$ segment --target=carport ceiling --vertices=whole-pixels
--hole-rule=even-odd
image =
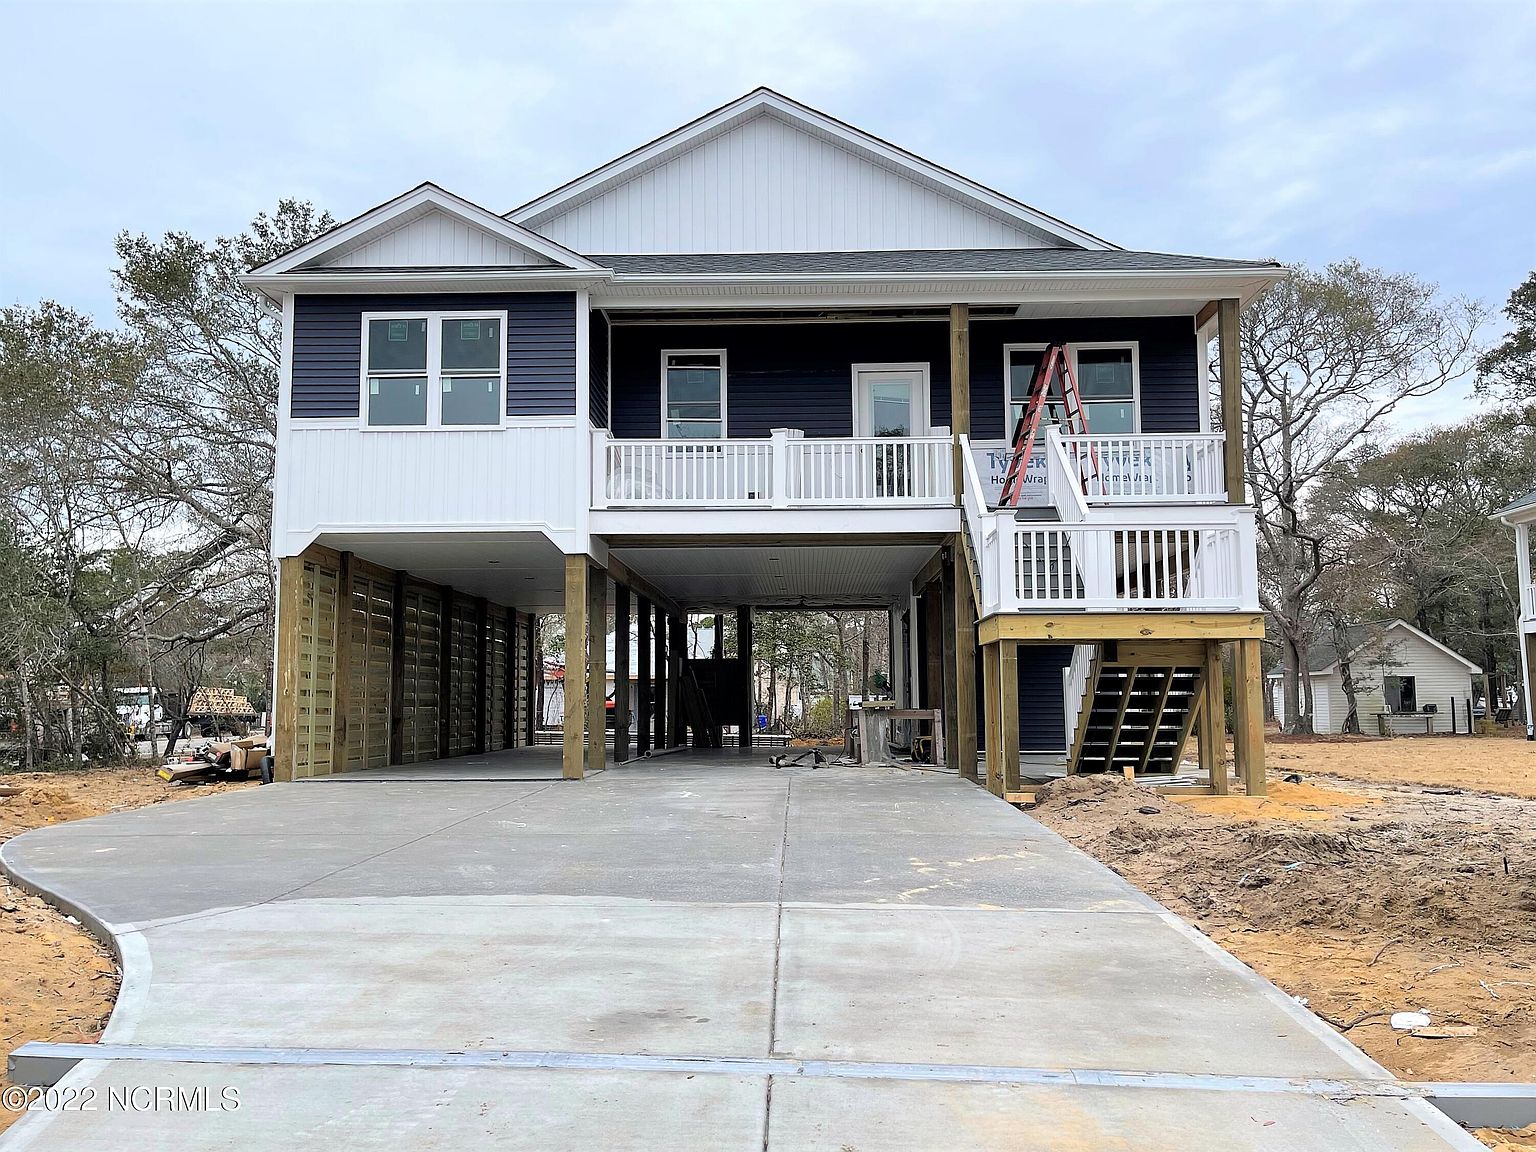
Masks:
[[[338,550],[351,551],[362,558],[385,567],[406,572],[422,580],[452,587],[464,595],[479,596],[522,611],[557,612],[563,611],[564,580],[564,557],[558,548],[540,533],[400,533],[372,535],[332,535],[321,538],[321,543]]]
[[[630,547],[615,548],[612,554],[685,608],[724,609],[736,606],[886,606],[906,599],[912,579],[936,552],[934,543],[888,545],[753,545]]]

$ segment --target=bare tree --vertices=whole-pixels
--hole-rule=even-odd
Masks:
[[[1346,560],[1345,541],[1327,531],[1326,519],[1308,504],[1316,484],[1328,476],[1345,454],[1364,443],[1405,399],[1427,395],[1472,371],[1475,363],[1474,334],[1483,313],[1472,301],[1440,299],[1435,288],[1407,275],[1394,275],[1346,261],[1319,273],[1305,270],[1267,292],[1249,314],[1243,333],[1243,379],[1248,423],[1244,437],[1245,467],[1261,545],[1261,598],[1279,637],[1283,664],[1282,686],[1289,731],[1309,732],[1312,726],[1310,693],[1303,692],[1304,655],[1316,629],[1312,602],[1321,576]]]

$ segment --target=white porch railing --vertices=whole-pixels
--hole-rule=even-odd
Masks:
[[[953,504],[952,447],[949,437],[867,438],[806,438],[798,430],[777,429],[770,439],[672,440],[609,440],[603,433],[594,433],[593,507],[673,508],[766,507],[890,507],[949,506]]]
[[[1227,498],[1224,469],[1225,437],[1218,433],[1143,434],[1118,436],[1104,435],[1065,435],[1057,428],[1050,428],[1046,439],[1059,445],[1069,464],[1065,478],[1076,477],[1079,489],[1089,505],[1165,503],[1224,503]],[[1054,485],[1051,492],[1053,502],[1059,499]]]
[[[1536,584],[1528,583],[1522,586],[1522,617],[1526,619],[1536,619]]]
[[[991,551],[1000,568],[996,571],[997,610],[1014,612],[1065,607],[1086,610],[1257,610],[1255,543],[1251,510],[1233,508],[1228,522],[1063,524],[1013,521],[1011,517],[995,516],[999,544]]]
[[[787,498],[790,505],[859,505],[888,503],[924,505],[946,505],[953,504],[952,443],[949,437],[915,437],[907,438],[792,438],[787,440]]]

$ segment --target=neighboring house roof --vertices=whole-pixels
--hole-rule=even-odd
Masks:
[[[468,250],[490,256],[484,263],[505,271],[595,270],[598,266],[580,254],[427,181],[406,192],[335,227],[306,244],[251,271],[250,276],[271,276],[296,271],[358,271],[345,257],[394,236],[405,241],[391,246],[391,250],[418,256],[410,261],[412,267],[425,268],[463,263],[459,255]],[[398,235],[405,229],[414,230],[401,239]],[[429,235],[424,221],[434,225]]]
[[[1536,491],[1535,489],[1506,506],[1492,513],[1490,518],[1503,519],[1515,513],[1524,513],[1514,518],[1521,520],[1536,517]]]
[[[930,249],[878,251],[693,254],[595,254],[590,259],[621,274],[690,275],[830,275],[844,273],[1092,272],[1163,271],[1276,271],[1282,267],[1274,261],[1251,261],[1121,250],[1094,251],[1070,248],[1022,248],[1014,249]]]
[[[1347,626],[1345,630],[1345,650],[1351,660],[1386,641],[1388,632],[1403,630],[1423,641],[1464,666],[1473,674],[1481,674],[1482,668],[1401,618]],[[1307,669],[1311,675],[1327,675],[1339,672],[1338,646],[1330,640],[1315,640],[1304,656]],[[1282,674],[1280,669],[1269,672],[1268,679],[1278,679]]]
[[[605,193],[762,116],[771,116],[802,132],[828,142],[886,170],[898,172],[918,184],[1013,225],[1046,243],[1094,249],[1114,249],[1116,245],[906,150],[762,86],[507,213],[508,218],[538,230],[557,217],[566,216]]]

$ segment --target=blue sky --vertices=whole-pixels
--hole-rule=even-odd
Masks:
[[[230,233],[285,194],[307,197],[344,219],[427,178],[500,212],[763,83],[1128,247],[1319,264],[1350,256],[1498,305],[1536,265],[1536,5],[1525,0],[1389,2],[939,3],[474,3],[74,3],[69,0],[0,0],[0,210],[0,304],[54,298],[111,320],[111,242],[116,231]],[[1465,413],[1464,388],[1407,410],[1405,425]]]

